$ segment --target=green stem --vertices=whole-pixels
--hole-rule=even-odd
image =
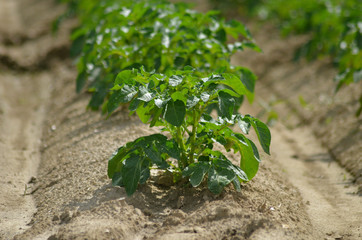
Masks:
[[[180,127],[177,127],[177,136],[176,138],[179,146],[181,150],[181,158],[179,163],[179,167],[182,169],[186,168],[188,164],[187,159],[185,148],[184,141],[183,143],[183,138],[181,129],[181,125]]]
[[[191,147],[189,155],[190,163],[194,163],[194,155],[196,144],[196,137],[197,127],[199,120],[197,117],[197,113],[195,109],[194,108],[193,115],[193,122],[191,135],[191,139],[190,143]]]
[[[200,156],[207,147],[203,146],[205,147],[202,147],[196,155],[197,158]]]

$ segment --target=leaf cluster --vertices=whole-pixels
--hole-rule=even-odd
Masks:
[[[232,54],[246,47],[261,51],[253,42],[249,31],[244,25],[236,21],[225,22],[217,17],[218,13],[214,11],[202,14],[189,9],[188,5],[182,3],[174,4],[159,0],[147,1],[140,1],[105,0],[101,1],[78,1],[78,11],[80,16],[81,26],[72,33],[73,42],[72,51],[72,56],[79,56],[78,65],[77,92],[81,91],[86,85],[92,94],[92,98],[88,106],[97,110],[108,96],[108,90],[113,84],[117,73],[121,70],[143,67],[149,71],[154,70],[162,72],[172,69],[182,69],[189,64],[200,71],[206,71],[224,69],[232,72],[237,71],[230,66],[230,58]]]
[[[142,67],[140,71],[134,69],[122,71],[118,75],[109,100],[107,104],[107,109],[110,114],[122,103],[129,103],[129,110],[137,115],[146,124],[160,127],[172,137],[168,140],[164,135],[154,135],[140,138],[122,148],[110,159],[108,176],[113,179],[113,183],[125,186],[127,193],[132,194],[138,183],[143,183],[149,176],[149,172],[143,169],[155,166],[161,169],[172,168],[172,172],[179,172],[175,176],[181,175],[185,177],[190,177],[190,181],[193,186],[198,186],[207,174],[209,189],[214,193],[219,194],[224,186],[232,182],[236,188],[240,189],[240,182],[247,181],[255,176],[258,169],[260,159],[258,150],[254,143],[242,134],[234,132],[230,127],[237,123],[245,135],[249,132],[250,127],[254,127],[264,152],[269,153],[269,149],[271,136],[267,126],[259,120],[248,115],[234,114],[235,108],[235,98],[251,94],[242,83],[237,75],[229,73],[214,74],[202,76],[191,67],[186,67],[185,70],[178,70],[170,71],[166,74],[146,72]],[[222,146],[228,151],[233,150],[241,155],[239,167],[234,165],[219,151],[213,150],[215,144]],[[206,112],[210,104],[217,104],[220,115],[216,119]],[[132,168],[138,172],[130,176],[127,165],[129,161],[138,162],[137,168]],[[173,164],[171,160],[176,160],[178,164]]]

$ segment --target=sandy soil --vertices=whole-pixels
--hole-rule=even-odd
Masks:
[[[54,18],[55,12],[60,12],[61,8],[55,8],[53,3],[42,1],[12,1],[0,0],[0,7],[0,122],[0,185],[1,189],[0,206],[0,239],[9,239],[16,234],[20,233],[29,228],[28,224],[36,210],[36,206],[30,193],[32,189],[28,182],[34,182],[41,156],[40,150],[43,124],[47,113],[46,109],[49,102],[51,91],[51,82],[54,76],[50,71],[45,69],[54,59],[62,57],[68,54],[57,54],[56,51],[67,50],[68,40],[67,33],[55,40],[49,33],[49,25]],[[48,8],[54,9],[54,13],[37,15],[37,11],[43,12]],[[40,68],[45,70],[35,71]]]
[[[285,101],[276,107],[282,119],[272,129],[272,157],[264,156],[260,171],[253,181],[243,184],[241,194],[228,187],[220,196],[213,196],[204,185],[194,190],[187,185],[171,186],[166,183],[167,176],[154,176],[131,197],[126,197],[124,189],[112,187],[106,175],[107,160],[114,150],[128,141],[155,131],[145,127],[123,109],[107,120],[98,113],[84,110],[90,96],[86,94],[75,95],[74,90],[75,70],[67,56],[69,23],[65,25],[55,40],[49,32],[50,21],[61,8],[55,7],[52,1],[40,0],[22,0],[14,1],[0,0],[0,165],[1,187],[0,204],[0,239],[354,239],[361,239],[362,206],[357,187],[353,182],[359,179],[355,173],[353,178],[332,159],[337,156],[342,161],[358,162],[361,151],[354,149],[362,142],[358,135],[353,144],[342,147],[335,153],[329,149],[329,143],[347,138],[339,136],[340,115],[336,114],[328,127],[321,119],[338,106],[345,106],[349,115],[344,111],[345,120],[357,124],[359,120],[351,117],[354,106],[347,105],[346,99],[353,99],[354,95],[336,100],[326,109],[318,102],[314,102],[307,97],[317,93],[328,98],[331,86],[318,83],[311,87],[312,94],[304,96],[310,104],[310,109],[301,109],[293,97],[302,93],[306,75],[329,82],[334,71],[326,62],[308,63],[293,63],[289,60],[293,50],[299,43],[294,39],[281,40],[269,30],[259,31],[256,37],[266,52],[264,56],[250,54],[237,56],[234,60],[250,66],[262,77],[257,90],[264,99],[257,99],[256,103],[269,100],[274,97]],[[257,114],[261,108],[256,104],[252,106],[245,106],[241,111]],[[281,89],[288,89],[288,96],[283,95]],[[346,131],[350,133],[355,125],[351,124]],[[318,112],[318,122],[312,119]],[[49,14],[34,14],[45,11]]]

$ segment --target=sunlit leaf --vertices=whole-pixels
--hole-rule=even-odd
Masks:
[[[174,102],[175,101],[170,100],[167,104],[166,106],[165,113],[164,117],[166,121],[175,126],[181,126],[182,122],[183,123],[186,112],[185,104],[182,101],[178,100]]]

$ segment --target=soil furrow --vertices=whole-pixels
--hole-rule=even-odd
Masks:
[[[2,69],[0,73],[0,172],[1,179],[0,184],[1,193],[0,202],[0,239],[12,239],[16,234],[20,234],[30,227],[29,225],[37,209],[33,197],[29,194],[33,191],[32,183],[36,182],[37,171],[41,156],[40,151],[43,124],[46,114],[46,107],[49,102],[51,89],[50,88],[52,78],[48,72],[43,71],[45,66],[49,67],[51,62],[60,56],[65,56],[59,52],[68,53],[67,49],[54,48],[54,46],[63,46],[61,40],[51,41],[49,34],[50,24],[57,10],[49,15],[44,12],[40,14],[36,11],[54,5],[48,1],[26,1],[20,0],[16,1],[0,0],[0,65]],[[48,32],[46,43],[39,41],[44,32]],[[31,12],[37,16],[32,18],[24,12]],[[25,36],[30,41],[17,42]],[[15,46],[9,46],[8,39],[12,39]],[[40,20],[42,25],[33,20]]]
[[[0,120],[0,142],[1,162],[0,173],[2,180],[0,184],[2,191],[6,196],[0,198],[0,224],[2,227],[0,233],[0,238],[10,237],[25,230],[33,215],[36,211],[35,205],[32,196],[28,195],[32,189],[27,189],[29,180],[36,175],[38,165],[40,161],[40,141],[42,133],[42,127],[45,114],[45,106],[49,97],[48,80],[48,76],[41,74],[37,74],[31,77],[23,75],[14,76],[4,73],[0,73],[0,96],[1,102],[0,107],[1,111]]]
[[[273,130],[273,145],[274,157],[281,168],[285,170],[286,174],[293,185],[299,189],[304,200],[307,204],[307,210],[315,230],[323,237],[329,239],[358,239],[361,235],[362,198],[356,195],[358,188],[350,182],[351,176],[334,161],[330,157],[327,150],[323,148],[315,137],[310,129],[303,127],[293,130],[288,130],[280,124]]]

